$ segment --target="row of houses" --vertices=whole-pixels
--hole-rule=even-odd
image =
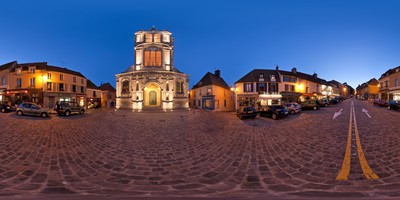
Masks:
[[[190,91],[189,102],[190,107],[195,108],[199,108],[218,111],[230,111],[238,109],[241,106],[259,106],[281,104],[288,102],[301,102],[310,99],[329,99],[340,96],[345,97],[354,94],[354,89],[345,83],[341,83],[335,80],[327,81],[318,77],[316,73],[312,75],[300,72],[295,67],[290,71],[280,70],[278,66],[274,69],[256,69],[251,71],[235,82],[235,86],[228,86],[221,76],[220,70],[216,70],[215,74],[208,72],[204,76]]]
[[[360,85],[356,88],[357,98],[362,99],[373,101],[371,100],[376,99],[381,99],[386,101],[391,100],[400,100],[400,66],[390,69],[383,73],[379,79],[373,78],[366,82]]]
[[[19,63],[16,61],[0,65],[0,103],[8,103],[14,105],[24,101],[28,101],[38,103],[48,108],[53,108],[57,101],[73,101],[77,102],[82,106],[88,108],[109,108],[115,106],[115,88],[109,83],[102,84],[97,86],[83,75],[81,73],[65,68],[49,65],[45,62]]]

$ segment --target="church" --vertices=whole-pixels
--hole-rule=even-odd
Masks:
[[[189,108],[188,95],[189,75],[183,73],[174,66],[174,41],[171,32],[165,30],[159,31],[153,27],[147,31],[141,30],[135,33],[134,56],[134,64],[125,71],[116,75],[116,109],[130,109],[140,111],[144,109],[153,110],[171,110],[176,109]]]

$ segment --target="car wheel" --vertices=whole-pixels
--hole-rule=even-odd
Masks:
[[[84,114],[84,110],[82,110],[78,113],[81,115],[83,115]]]
[[[272,119],[276,120],[277,119],[277,115],[276,114],[272,114]]]
[[[23,112],[19,110],[18,112],[17,110],[17,115],[22,116],[23,114]]]
[[[47,113],[42,113],[41,116],[43,118],[47,118],[48,114],[47,116]]]
[[[67,117],[70,116],[70,111],[67,111],[63,114]]]
[[[295,114],[295,111],[293,110],[289,112],[293,115]]]
[[[5,113],[5,109],[3,107],[1,110],[2,113]]]

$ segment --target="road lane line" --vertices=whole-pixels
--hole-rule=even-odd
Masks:
[[[351,155],[351,143],[352,125],[352,112],[350,112],[350,119],[348,132],[348,136],[346,150],[343,163],[340,171],[336,178],[336,180],[348,180],[348,177],[350,173]]]
[[[355,112],[354,106],[351,111],[354,112],[353,118],[354,117],[355,135],[356,139],[357,149],[359,159],[364,176],[368,179],[379,179],[379,176],[374,173],[373,171],[370,167],[365,157],[364,152],[363,152],[361,143],[359,133],[357,126],[357,122]]]

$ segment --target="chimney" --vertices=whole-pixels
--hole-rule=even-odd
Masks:
[[[215,70],[215,74],[218,78],[222,78],[220,76],[220,70]]]
[[[313,75],[314,78],[317,78],[317,74],[315,72]]]
[[[276,70],[278,71],[279,70],[279,66],[277,64],[276,66]]]
[[[297,70],[294,66],[294,68],[292,68],[291,72],[294,74],[298,73],[297,72]]]

